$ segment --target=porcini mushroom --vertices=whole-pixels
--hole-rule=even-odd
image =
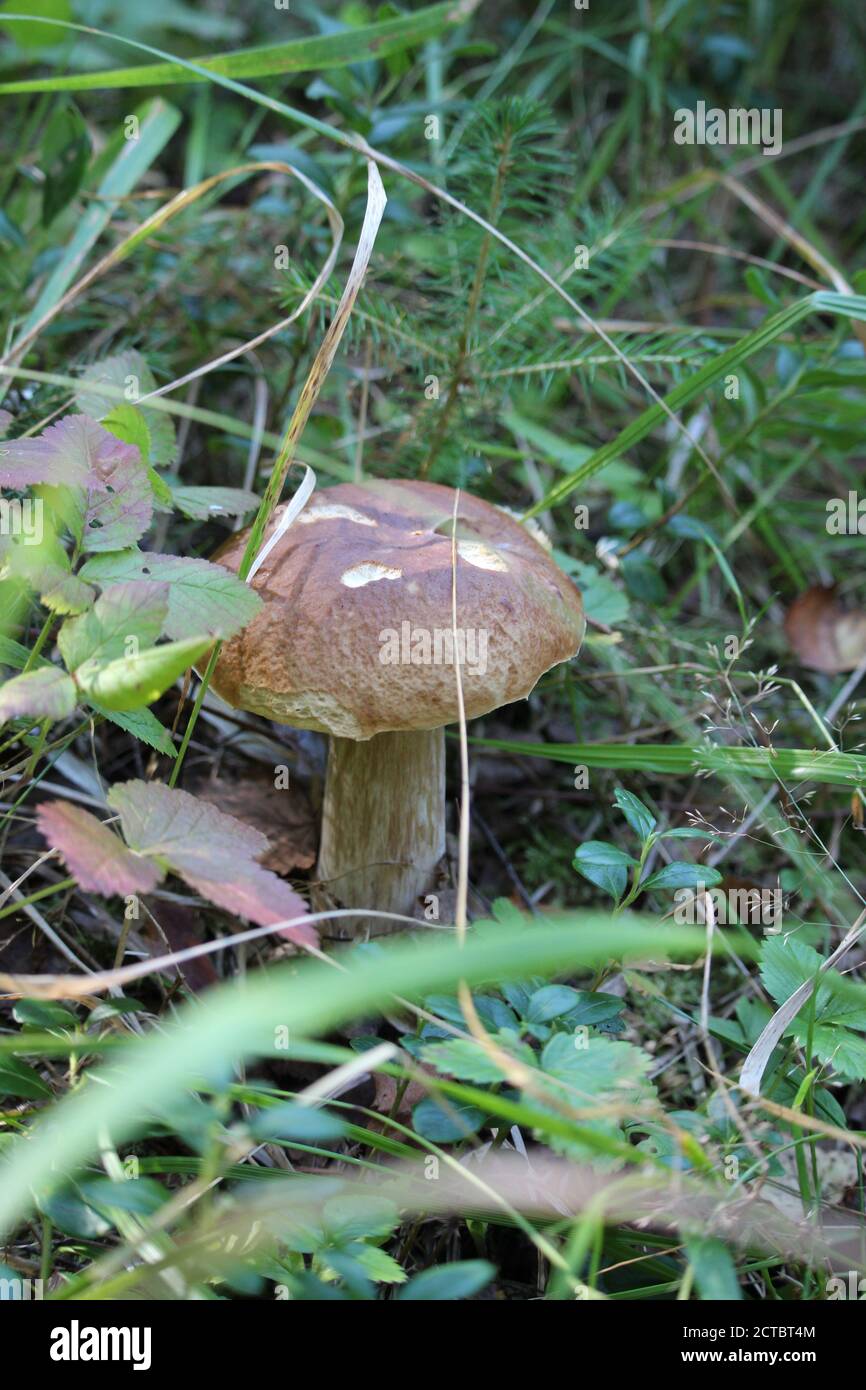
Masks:
[[[214,675],[214,690],[230,704],[278,722],[330,734],[317,875],[331,905],[412,915],[420,898],[432,891],[445,847],[445,726],[458,720],[454,649],[460,663],[467,719],[527,696],[545,671],[578,653],[585,627],[581,595],[527,528],[496,506],[461,492],[457,520],[457,642],[452,630],[452,536],[455,493],[450,488],[426,482],[394,481],[339,485],[316,492],[255,574],[253,585],[265,604],[253,621],[223,647]],[[358,936],[400,928],[362,914],[337,920],[332,936]],[[249,532],[239,532],[213,557],[228,568],[238,569]]]

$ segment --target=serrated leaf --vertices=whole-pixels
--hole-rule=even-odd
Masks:
[[[260,499],[256,494],[244,489],[220,487],[175,485],[171,483],[170,492],[174,506],[190,519],[205,520],[217,516],[243,516],[259,507]]]
[[[49,846],[59,849],[68,867],[83,890],[98,893],[105,896],[145,893],[151,891],[164,876],[159,864],[131,853],[117,836],[83,808],[65,802],[53,801],[40,804],[36,812],[38,828]]]
[[[101,420],[102,426],[123,442],[138,449],[141,462],[148,464],[150,456],[150,433],[147,422],[141,409],[129,403],[122,403],[114,406]]]
[[[353,1249],[354,1256],[358,1264],[365,1274],[376,1283],[394,1285],[405,1283],[408,1277],[395,1258],[377,1246],[371,1245],[362,1245]]]
[[[131,404],[156,389],[156,381],[144,358],[136,350],[127,350],[92,365],[84,374],[76,391],[76,402],[80,411],[100,419],[114,411],[119,403],[116,395],[99,391],[101,386],[109,385],[123,391]],[[150,438],[150,463],[154,465],[168,465],[174,462],[176,449],[174,425],[169,414],[155,407],[143,404],[138,407],[146,422]]]
[[[265,835],[186,792],[136,780],[114,786],[108,796],[109,804],[119,812],[126,842],[141,853],[159,856],[204,897],[227,910],[263,926],[275,926],[284,921],[306,917],[306,904],[282,879],[256,862],[269,846]],[[316,943],[315,929],[302,920],[292,926],[279,929],[290,940]]]
[[[210,866],[221,863],[229,874],[233,871],[235,861],[258,858],[266,852],[269,840],[262,832],[220,811],[209,802],[199,799],[187,792],[138,779],[114,785],[108,795],[109,805],[119,813],[125,841],[140,853],[160,856],[173,865],[184,863],[203,871]]]
[[[39,484],[75,486],[104,491],[103,473],[128,455],[129,449],[87,415],[69,416],[46,428],[39,437],[6,441],[0,447],[0,487],[24,488]]]
[[[146,465],[142,461],[136,448],[115,440],[118,452],[115,456],[98,462],[96,470],[103,486],[88,489],[81,519],[75,527],[83,553],[88,554],[119,550],[134,544],[148,529],[152,520],[154,496]],[[103,433],[110,439],[115,439],[107,430]]]
[[[176,750],[169,730],[164,727],[150,710],[146,708],[128,711],[110,710],[89,699],[88,704],[99,713],[147,745],[172,758],[176,757]]]
[[[90,611],[64,623],[58,636],[58,645],[68,670],[76,673],[88,662],[105,663],[128,654],[131,649],[152,647],[164,628],[168,610],[168,587],[164,584],[131,581],[117,584],[105,590]]]
[[[88,561],[80,572],[84,578],[101,584],[135,580],[168,583],[168,614],[164,629],[170,637],[178,639],[207,632],[222,639],[230,638],[250,621],[262,606],[262,600],[251,588],[222,566],[198,558],[184,558],[133,549],[99,556]]]
[[[641,890],[666,888],[667,889],[696,889],[711,888],[722,881],[722,875],[716,870],[706,865],[682,861],[676,861],[667,865],[641,882]]]
[[[207,652],[212,644],[212,639],[208,637],[169,643],[142,651],[134,656],[120,658],[104,663],[92,660],[76,671],[76,680],[81,691],[95,704],[116,711],[134,711],[154,701]]]
[[[42,575],[38,590],[42,604],[56,614],[63,616],[81,614],[90,609],[96,600],[96,591],[74,574],[47,570]]]
[[[55,720],[65,718],[74,710],[78,697],[73,679],[58,667],[47,666],[9,679],[0,688],[0,722],[19,717],[49,718]]]
[[[768,937],[762,947],[760,973],[767,991],[778,1005],[782,1005],[802,984],[815,979],[823,962],[821,955],[810,946],[789,935]],[[851,993],[845,980],[834,970],[822,972],[815,1002],[815,1020],[820,1023],[838,1023],[860,1031],[866,1030],[866,1010],[855,995]]]
[[[629,825],[638,835],[641,842],[645,842],[654,829],[657,823],[656,818],[642,802],[632,793],[622,788],[616,788],[615,793],[615,804],[623,813]]]
[[[541,1070],[556,1080],[564,1082],[582,1097],[589,1099],[605,1095],[617,1095],[621,1098],[646,1090],[646,1073],[650,1064],[649,1056],[630,1043],[610,1040],[593,1036],[588,1039],[586,1046],[577,1046],[575,1038],[571,1034],[559,1033],[553,1036],[543,1049],[540,1061]]]
[[[846,1027],[827,1025],[817,1025],[812,1031],[812,1049],[816,1057],[824,1064],[830,1066],[841,1076],[854,1080],[866,1080],[866,1040]],[[807,1046],[808,1024],[798,1019],[792,1030],[801,1046]]]
[[[472,1039],[450,1039],[446,1041],[432,1043],[423,1049],[422,1058],[441,1072],[462,1080],[484,1084],[501,1082],[506,1078],[506,1074],[497,1062],[492,1059],[478,1041]],[[534,1057],[531,1049],[517,1039],[516,1035],[499,1033],[491,1036],[498,1047],[530,1066],[534,1064]]]

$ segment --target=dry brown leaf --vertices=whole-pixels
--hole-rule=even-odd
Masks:
[[[812,586],[798,597],[787,612],[784,628],[787,639],[802,664],[811,669],[831,673],[853,670],[866,658],[866,611],[846,610],[837,600],[837,586]]]
[[[244,781],[232,783],[216,777],[196,788],[196,794],[225,812],[266,834],[271,846],[260,860],[261,866],[281,874],[288,874],[294,870],[311,868],[316,861],[317,841],[315,818],[312,807],[303,789],[291,783],[288,788],[275,788],[273,775],[256,773],[246,776]]]

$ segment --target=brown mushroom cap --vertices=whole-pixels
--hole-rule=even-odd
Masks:
[[[265,604],[254,620],[222,649],[212,685],[232,705],[293,726],[363,741],[381,732],[436,728],[458,720],[452,629],[452,523],[455,491],[439,484],[405,481],[342,484],[316,492],[255,574],[253,585]],[[580,593],[526,529],[498,507],[461,492],[457,524],[457,645],[468,719],[527,696],[543,672],[578,653],[585,627]],[[234,535],[213,558],[237,571],[250,532]]]

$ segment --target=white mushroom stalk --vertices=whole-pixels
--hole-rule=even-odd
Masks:
[[[277,721],[331,735],[315,897],[317,907],[359,908],[357,919],[341,919],[334,935],[368,936],[383,928],[362,910],[390,911],[434,922],[445,847],[445,727],[457,720],[454,663],[460,663],[467,719],[527,696],[543,672],[578,653],[585,623],[579,591],[526,529],[495,506],[461,492],[457,525],[458,627],[451,620],[453,489],[422,482],[400,481],[342,485],[314,493],[292,527],[267,548],[253,583],[265,605],[250,625],[223,647],[212,683],[229,703]],[[236,570],[244,551],[246,533],[237,533],[214,558]]]

